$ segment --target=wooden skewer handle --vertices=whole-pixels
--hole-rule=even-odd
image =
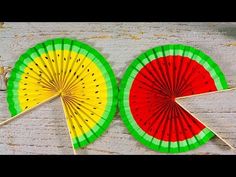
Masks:
[[[70,137],[71,143],[73,150],[73,154],[76,155],[77,155],[77,153],[75,149],[73,144],[71,135],[70,134],[69,125],[66,119],[66,111],[65,104],[62,97],[61,96],[61,101],[63,108],[64,113],[67,126],[68,133]]]
[[[236,87],[232,87],[234,88],[223,89],[225,90],[219,90],[208,92],[197,94],[185,96],[178,97],[175,99],[178,103],[179,98],[181,101],[181,99],[194,97],[197,96],[206,95],[214,93],[218,93],[225,92],[233,90],[236,90]]]
[[[14,120],[24,114],[41,105],[45,103],[54,99],[59,96],[60,93],[58,93],[53,96],[47,99],[35,106],[22,112],[21,113],[14,116],[10,118],[9,118],[6,120],[0,123],[0,127]]]

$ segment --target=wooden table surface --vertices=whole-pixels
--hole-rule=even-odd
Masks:
[[[108,60],[112,66],[119,81],[126,68],[131,61],[142,52],[154,46],[172,43],[180,43],[190,45],[200,49],[213,58],[219,65],[225,74],[231,88],[236,86],[236,23],[0,23],[0,61],[5,66],[13,66],[16,61],[23,52],[37,43],[50,38],[61,37],[71,37],[85,42],[91,45],[100,51]],[[0,154],[73,154],[62,108],[58,98],[24,115],[20,118],[0,128]],[[163,154],[148,149],[138,142],[129,134],[118,113],[117,114],[106,133],[94,143],[78,151],[78,154]],[[197,149],[181,154],[234,154],[225,144],[215,137],[206,144]],[[6,92],[0,90],[0,121],[10,116],[7,108],[6,97]],[[209,117],[211,113],[204,113]],[[195,109],[195,114],[199,111]]]

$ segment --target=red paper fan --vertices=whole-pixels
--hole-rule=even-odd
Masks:
[[[217,65],[212,59],[200,51],[188,46],[178,45],[167,45],[148,50],[133,61],[125,73],[121,82],[121,86],[119,100],[120,112],[124,122],[133,136],[145,145],[155,150],[162,152],[184,152],[195,148],[207,142],[214,134],[206,127],[187,112],[179,105],[175,102],[175,98],[195,94],[214,91],[227,88],[227,84],[223,74]]]

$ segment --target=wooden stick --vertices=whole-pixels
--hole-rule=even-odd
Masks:
[[[4,121],[0,123],[0,127],[14,120],[24,114],[43,104],[54,99],[59,96],[60,93],[58,93],[53,96],[47,99],[35,106],[20,113]]]
[[[70,134],[69,125],[66,120],[67,128],[70,138],[71,143],[73,150],[73,154],[76,155],[77,155],[77,153],[74,147],[71,135]],[[64,103],[62,97],[59,98],[61,98],[61,102],[63,106],[63,109],[65,116],[66,119],[66,111]]]
[[[197,94],[190,95],[186,96],[183,96],[175,98],[176,102],[178,99],[189,98],[197,96],[206,95],[214,93],[218,93],[225,92],[233,90],[236,90],[236,87],[232,88],[221,90],[214,91],[208,92]]]
[[[226,144],[233,150],[235,150],[235,148],[229,143],[225,140],[219,135],[205,124],[200,120],[197,118],[196,117],[194,114],[189,111],[182,105],[178,102],[178,98],[179,98],[183,99],[181,98],[192,97],[190,96],[185,96],[183,97],[178,97],[176,100],[177,103],[186,111],[196,119],[200,122],[206,127],[210,130],[220,139]],[[199,95],[208,94],[213,92],[209,92],[207,93],[192,95],[193,97]],[[234,89],[226,89],[229,90],[235,90],[236,88],[232,88]],[[217,92],[221,92],[223,91],[219,91]],[[226,91],[225,89],[224,91]]]

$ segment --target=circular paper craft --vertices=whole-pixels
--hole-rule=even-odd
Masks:
[[[97,138],[105,131],[112,119],[116,111],[117,97],[118,91],[114,74],[110,66],[104,57],[94,49],[84,43],[74,40],[63,38],[48,40],[31,48],[22,55],[16,63],[12,71],[8,82],[7,97],[10,113],[14,116],[26,111],[36,106],[51,97],[57,95],[61,97],[63,107],[73,146],[75,149],[83,147],[94,141]]]
[[[228,87],[224,75],[216,63],[208,56],[202,52],[189,46],[179,45],[165,45],[148,50],[135,59],[130,65],[126,71],[121,81],[120,87],[119,102],[120,113],[125,124],[132,135],[143,144],[152,149],[161,152],[172,152],[170,153],[184,152],[196,148],[205,143],[215,135],[212,132],[175,102],[175,98],[184,96],[225,89]]]

